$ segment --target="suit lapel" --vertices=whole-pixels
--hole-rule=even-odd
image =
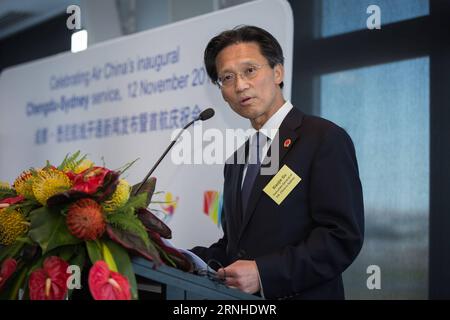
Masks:
[[[240,191],[240,183],[243,170],[244,164],[231,165],[232,169],[233,167],[230,189],[232,192],[232,199],[231,214],[226,218],[231,220],[233,226],[233,230],[240,230],[242,222],[242,210],[240,194],[238,190]]]
[[[296,130],[301,124],[304,114],[299,110],[293,107],[282,122],[277,135],[274,139],[279,139],[279,144],[278,148],[279,156],[279,167],[278,169],[282,167],[282,160],[291,149],[295,143],[298,137]],[[244,216],[239,237],[240,239],[246,226],[250,220],[255,210],[256,205],[262,193],[263,188],[264,188],[273,176],[274,175],[257,175],[254,185],[252,189],[246,211]],[[275,152],[272,149],[271,152]]]

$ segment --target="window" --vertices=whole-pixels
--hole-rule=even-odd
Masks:
[[[355,145],[364,195],[366,233],[364,246],[358,258],[344,275],[347,299],[426,299],[428,295],[428,243],[430,151],[429,142],[430,137],[429,118],[429,57],[418,58],[324,75],[320,76],[320,115],[336,123],[345,129],[351,136]],[[370,265],[378,265],[381,270],[381,290],[368,290],[365,280],[371,275],[365,272]]]
[[[371,13],[367,14],[367,8],[371,5],[376,5],[380,7],[381,15],[381,21],[382,25],[409,19],[429,14],[429,0],[323,0],[316,3],[319,7],[315,8],[320,12],[321,17],[320,30],[319,34],[322,38],[363,29],[366,29],[366,22]]]

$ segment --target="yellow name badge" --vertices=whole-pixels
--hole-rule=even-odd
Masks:
[[[279,206],[284,200],[294,188],[302,179],[293,171],[285,164],[278,172],[270,181],[263,190],[269,197],[271,197]]]

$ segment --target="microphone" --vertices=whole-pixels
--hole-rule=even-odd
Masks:
[[[197,118],[193,120],[183,127],[175,138],[166,149],[162,155],[155,164],[145,177],[139,186],[134,193],[135,197],[137,195],[140,190],[147,181],[150,176],[162,160],[173,146],[184,131],[185,130],[195,122],[199,120],[204,121],[209,119],[214,116],[215,113],[213,108],[208,108],[201,112]]]
[[[197,119],[197,120],[201,120],[203,121],[207,120],[212,117],[213,117],[215,113],[213,109],[211,108],[209,108],[200,113],[200,114]]]

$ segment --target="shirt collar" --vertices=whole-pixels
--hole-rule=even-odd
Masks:
[[[271,140],[273,140],[280,126],[286,116],[293,107],[293,106],[290,101],[286,101],[283,105],[276,113],[272,115],[266,123],[261,127],[260,131]]]

